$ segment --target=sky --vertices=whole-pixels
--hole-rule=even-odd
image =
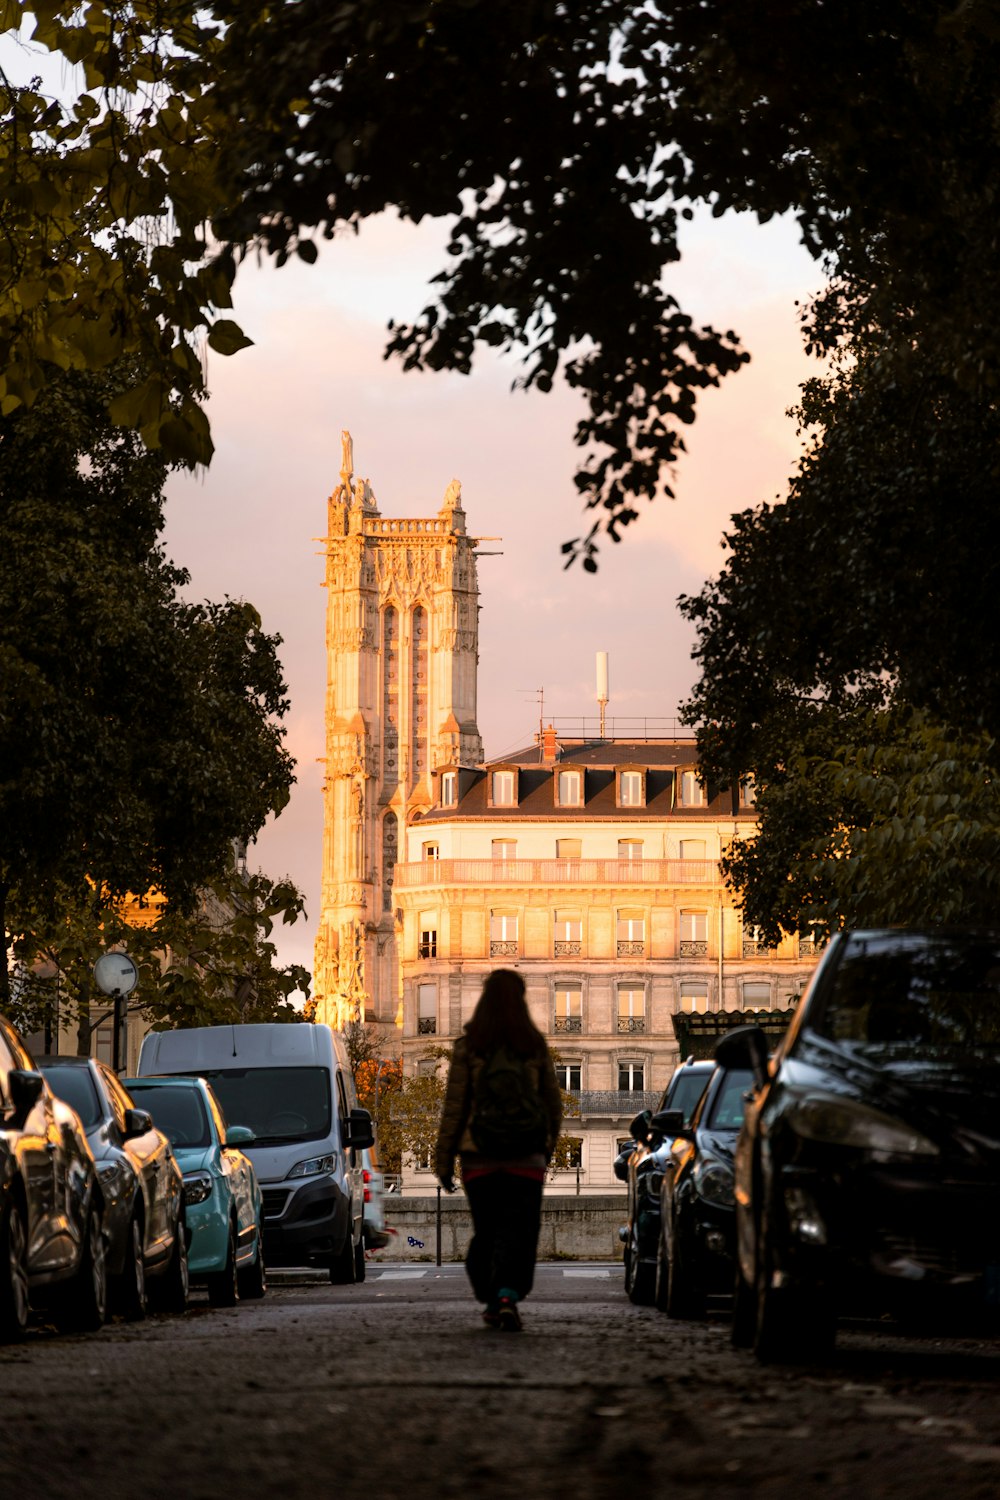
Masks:
[[[356,475],[369,478],[382,516],[434,516],[452,477],[460,479],[469,531],[485,541],[479,567],[481,613],[478,720],[488,758],[530,743],[540,720],[596,717],[595,657],[609,653],[610,719],[672,719],[694,684],[693,631],[677,612],[677,596],[696,592],[725,562],[720,539],[733,513],[781,495],[801,447],[794,421],[786,415],[811,367],[802,350],[795,306],[818,288],[821,274],[801,247],[794,223],[704,214],[687,227],[680,267],[671,268],[667,285],[691,316],[739,333],[753,360],[717,390],[704,393],[673,481],[677,499],[646,506],[618,545],[602,545],[597,576],[563,566],[559,545],[590,528],[572,481],[580,456],[571,439],[582,408],[575,394],[559,386],[549,395],[511,391],[517,364],[485,351],[469,376],[408,372],[383,357],[388,319],[411,320],[426,303],[428,279],[446,263],[441,224],[406,225],[388,214],[324,248],[316,265],[245,265],[237,280],[234,315],[255,345],[228,359],[209,353],[209,413],[217,452],[207,471],[172,476],[168,490],[166,550],[190,572],[192,598],[247,598],[258,608],[267,631],[278,634],[291,701],[286,727],[297,778],[289,806],[261,832],[249,861],[272,877],[290,875],[306,896],[307,919],[277,933],[280,962],[310,966],[318,914],[322,829],[321,772],[325,678],[322,538],[328,497],[338,481],[341,429],[352,432]]]

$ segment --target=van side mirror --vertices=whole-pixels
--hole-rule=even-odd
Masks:
[[[756,1087],[761,1088],[767,1082],[769,1052],[767,1039],[762,1029],[754,1024],[734,1029],[721,1038],[714,1049],[717,1062],[728,1070],[748,1069],[752,1071]]]
[[[44,1079],[40,1073],[21,1069],[14,1069],[8,1073],[8,1084],[13,1116],[11,1122],[16,1130],[22,1129],[29,1115],[44,1091]]]
[[[356,1108],[351,1110],[348,1119],[342,1122],[343,1145],[352,1149],[363,1149],[374,1145],[374,1131],[372,1118],[368,1110]]]

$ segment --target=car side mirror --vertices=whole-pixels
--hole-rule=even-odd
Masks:
[[[629,1126],[629,1133],[635,1141],[644,1143],[648,1135],[652,1113],[647,1109],[634,1117]]]
[[[624,1182],[628,1180],[628,1165],[630,1157],[634,1148],[634,1143],[631,1143],[617,1155],[613,1164],[613,1170],[615,1177],[619,1180]]]
[[[12,1123],[15,1129],[22,1129],[30,1113],[44,1092],[44,1079],[40,1073],[22,1069],[14,1069],[8,1073],[8,1084],[13,1114]]]
[[[768,1079],[768,1060],[769,1054],[767,1038],[759,1026],[749,1025],[734,1029],[721,1038],[714,1049],[717,1063],[729,1070],[748,1069],[752,1071],[756,1087],[761,1089]]]
[[[227,1128],[225,1143],[226,1147],[240,1147],[251,1144],[257,1139],[254,1131],[248,1127],[241,1125],[232,1125]]]
[[[346,1137],[343,1142],[344,1146],[354,1149],[362,1149],[373,1146],[375,1138],[372,1119],[369,1111],[359,1108],[351,1109],[348,1119],[342,1122],[342,1134]]]
[[[650,1123],[651,1131],[656,1133],[661,1139],[674,1138],[683,1132],[686,1122],[683,1110],[668,1109],[653,1115]]]
[[[151,1114],[144,1110],[135,1108],[125,1110],[124,1140],[128,1140],[140,1137],[148,1133],[153,1127],[153,1122]]]

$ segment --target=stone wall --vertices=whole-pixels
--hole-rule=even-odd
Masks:
[[[626,1217],[625,1192],[605,1196],[591,1195],[576,1197],[548,1196],[544,1199],[539,1246],[539,1260],[620,1260],[622,1252],[618,1232]],[[386,1225],[394,1232],[388,1246],[369,1258],[374,1261],[434,1261],[437,1257],[438,1196],[416,1196],[389,1194],[385,1201]],[[440,1194],[441,1261],[462,1261],[471,1232],[471,1222],[465,1195],[459,1192],[452,1196]]]

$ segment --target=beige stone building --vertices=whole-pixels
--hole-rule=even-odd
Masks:
[[[326,550],[326,637],[328,670],[325,711],[324,833],[320,912],[313,970],[317,1020],[339,1027],[358,1017],[391,1026],[401,1021],[394,872],[408,824],[433,803],[432,769],[446,763],[479,764],[483,753],[476,721],[478,629],[477,540],[467,534],[459,481],[450,483],[437,515],[424,519],[392,520],[381,517],[369,481],[353,476],[353,441],[343,433],[340,483],[329,499]]]
[[[359,1017],[384,1025],[409,1074],[443,1066],[433,1052],[450,1046],[470,1016],[489,968],[516,965],[524,975],[533,1016],[558,1053],[563,1084],[579,1103],[570,1125],[576,1164],[554,1183],[570,1191],[617,1191],[611,1163],[635,1111],[655,1101],[679,1058],[673,1016],[712,1010],[784,1009],[801,987],[815,959],[792,939],[770,952],[745,930],[720,877],[719,856],[728,842],[753,830],[755,813],[724,790],[709,801],[697,778],[694,740],[617,730],[602,719],[590,732],[563,734],[554,725],[521,753],[486,766],[476,719],[478,646],[477,539],[467,533],[459,483],[452,480],[436,516],[396,521],[380,515],[369,481],[355,478],[351,436],[344,432],[340,482],[328,502],[326,759],[322,888],[314,977],[318,1019],[339,1027]],[[406,1186],[427,1186],[430,1167],[411,1162]]]
[[[698,779],[693,739],[661,738],[600,738],[596,723],[592,736],[563,737],[552,726],[524,751],[485,766],[442,765],[437,772],[435,804],[415,817],[408,830],[405,862],[396,867],[396,900],[402,915],[403,1056],[407,1073],[435,1064],[426,1057],[432,1046],[451,1044],[472,1012],[486,972],[497,966],[518,968],[525,980],[532,1016],[558,1055],[561,1081],[579,1105],[566,1127],[575,1142],[575,1166],[555,1176],[557,1190],[614,1190],[612,1162],[634,1113],[654,1103],[680,1058],[673,1017],[684,1012],[785,1010],[801,990],[815,960],[811,949],[792,938],[770,951],[743,924],[718,870],[725,845],[753,830],[755,811],[724,788],[709,801]],[[420,1164],[411,1164],[407,1186],[428,1180]]]

